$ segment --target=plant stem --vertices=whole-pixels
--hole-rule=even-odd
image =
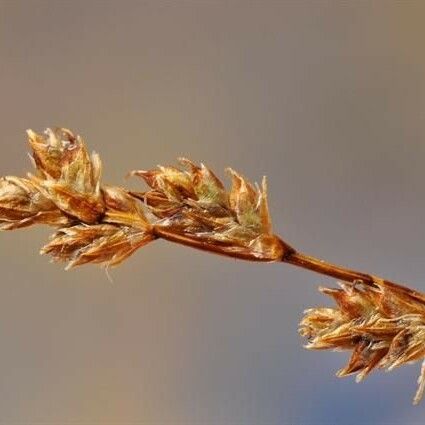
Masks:
[[[165,227],[157,226],[153,226],[152,230],[155,236],[156,237],[203,251],[211,252],[216,254],[228,257],[240,259],[248,261],[269,262],[271,261],[260,257],[254,257],[250,252],[244,253],[235,251],[231,245],[217,245],[188,236],[167,230]]]
[[[303,253],[296,251],[293,247],[282,240],[281,241],[283,252],[280,262],[292,265],[344,281],[349,282],[361,281],[364,284],[374,287],[384,287],[397,288],[397,290],[405,293],[419,301],[425,304],[425,295],[417,291],[374,275],[354,270],[334,264],[325,261]],[[249,261],[270,262],[271,260],[267,258],[257,257],[249,253],[235,252],[231,246],[213,244],[188,236],[170,231],[161,226],[153,226],[153,233],[155,238],[159,238],[201,250],[206,251],[225,256]]]
[[[286,256],[282,258],[282,262],[313,271],[320,274],[343,280],[349,282],[353,282],[357,280],[362,281],[362,283],[374,287],[386,287],[395,289],[420,302],[425,303],[425,294],[400,284],[381,278],[377,276],[353,270],[330,263],[324,261],[297,251],[292,251]]]
[[[366,284],[373,285],[376,278],[368,274],[352,270],[333,264],[324,261],[308,255],[295,251],[290,253],[282,259],[283,262],[319,273],[325,275],[346,281],[352,282],[356,280],[360,280]]]

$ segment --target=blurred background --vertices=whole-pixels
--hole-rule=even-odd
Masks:
[[[275,231],[301,250],[338,263],[387,277],[425,291],[425,66],[424,37],[425,3],[421,1],[182,1],[0,1],[1,174],[23,175],[30,169],[24,129],[42,130],[48,126],[65,126],[77,131],[104,160],[104,181],[142,189],[141,181],[123,180],[128,170],[172,163],[181,155],[209,164],[223,178],[223,169],[230,165],[255,181],[268,174]],[[425,404],[411,407],[419,364],[386,374],[377,372],[359,386],[352,378],[338,379],[333,375],[348,359],[345,353],[307,352],[296,331],[304,308],[331,303],[316,291],[319,284],[334,284],[333,280],[279,264],[253,264],[218,257],[159,241],[141,250],[112,273],[112,284],[103,270],[92,265],[68,272],[36,253],[51,232],[44,227],[0,234],[0,423],[9,424],[307,424],[423,424]]]

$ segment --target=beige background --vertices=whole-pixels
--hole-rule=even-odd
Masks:
[[[24,130],[59,125],[77,130],[104,159],[105,181],[122,184],[127,170],[171,163],[181,154],[207,163],[222,175],[227,164],[258,181],[266,173],[270,183],[270,200],[276,231],[299,248],[330,260],[406,282],[425,292],[425,64],[424,41],[425,3],[421,1],[160,1],[0,1],[1,174],[24,174],[29,168]],[[344,354],[306,352],[296,331],[303,308],[328,302],[317,291],[317,285],[333,282],[310,273],[279,265],[261,265],[234,261],[159,242],[142,250],[114,272],[112,285],[101,268],[87,267],[68,272],[36,254],[50,232],[44,228],[0,234],[0,424],[69,424],[405,424],[422,423],[425,405],[410,407],[419,365],[387,374],[376,374],[359,386],[352,379],[338,380],[333,374],[347,359]],[[131,187],[142,187],[138,181],[130,181]]]

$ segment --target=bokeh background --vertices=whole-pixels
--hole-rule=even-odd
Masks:
[[[48,126],[65,126],[79,132],[104,161],[104,181],[141,188],[141,182],[123,180],[128,170],[172,163],[181,154],[208,164],[223,177],[222,169],[230,165],[255,181],[268,174],[270,185],[270,201],[276,231],[300,249],[323,258],[400,281],[425,292],[425,64],[424,41],[425,2],[421,1],[170,1],[0,1],[0,58],[1,174],[23,175],[30,169],[24,129],[41,130]],[[425,404],[411,407],[419,364],[387,374],[374,374],[360,386],[350,378],[339,380],[333,374],[346,361],[346,354],[305,351],[296,330],[303,309],[329,302],[316,291],[319,284],[333,284],[332,280],[287,266],[254,264],[222,258],[159,241],[142,250],[112,272],[113,284],[102,269],[90,266],[68,272],[36,253],[50,233],[45,227],[0,235],[0,424],[259,424],[423,424]]]

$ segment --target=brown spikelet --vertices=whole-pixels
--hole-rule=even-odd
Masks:
[[[29,143],[33,151],[33,156],[37,169],[37,176],[30,175],[31,181],[44,196],[52,201],[56,206],[67,214],[85,223],[96,223],[104,212],[104,205],[100,189],[101,162],[99,156],[95,153],[90,157],[83,141],[80,136],[74,136],[69,129],[48,129],[41,135],[37,134],[31,130],[28,130]]]
[[[357,374],[356,381],[361,381],[373,370],[377,368],[393,369],[404,364],[425,359],[425,298],[419,294],[402,287],[378,281],[373,285],[366,285],[360,281],[352,283],[342,283],[340,289],[321,288],[321,292],[332,297],[337,304],[337,308],[318,308],[307,310],[300,324],[300,334],[308,339],[306,348],[317,349],[351,350],[352,354],[348,363],[344,368],[338,371],[337,376],[342,377],[353,374]],[[424,388],[425,374],[422,370],[418,383],[418,391],[414,399],[414,403],[419,402]]]
[[[52,240],[40,250],[42,254],[50,254],[55,261],[68,262],[67,269],[88,263],[96,263],[101,264],[107,267],[118,265],[127,258],[139,248],[150,242],[153,238],[152,234],[127,226],[119,226],[107,224],[99,224],[90,226],[82,224],[62,229],[52,236]]]
[[[180,159],[181,164],[187,169],[161,166],[154,170],[146,171],[133,171],[132,174],[142,177],[151,189],[140,195],[153,214],[160,219],[155,225],[155,231],[160,237],[221,254],[258,261],[279,261],[285,252],[291,249],[272,233],[270,217],[267,202],[267,190],[265,178],[261,189],[254,188],[247,180],[231,169],[229,171],[232,177],[232,188],[228,193],[220,180],[203,164],[198,166],[187,159]]]
[[[5,177],[0,179],[0,230],[11,230],[29,226],[36,223],[41,223],[55,226],[66,225],[71,221],[56,205],[42,194],[30,180],[24,178],[12,177]]]
[[[155,238],[152,232],[152,227],[145,217],[137,200],[122,189],[117,187],[105,187],[102,191],[106,209],[101,224],[82,224],[71,227],[63,228],[53,235],[52,240],[41,250],[41,254],[50,254],[54,260],[68,262],[67,269],[88,263],[97,263],[107,267],[118,265],[137,250],[151,241]]]
[[[63,128],[47,129],[42,135],[28,129],[29,143],[32,149],[32,158],[36,168],[36,173],[28,178],[6,177],[0,180],[0,230],[10,230],[38,223],[45,224],[60,228],[53,236],[50,242],[40,251],[44,254],[50,254],[54,260],[68,262],[67,268],[87,263],[97,263],[107,266],[117,265],[139,248],[154,239],[151,225],[146,219],[140,201],[131,195],[123,188],[108,186],[101,187],[100,179],[101,171],[101,163],[98,154],[89,155],[82,138]]]

